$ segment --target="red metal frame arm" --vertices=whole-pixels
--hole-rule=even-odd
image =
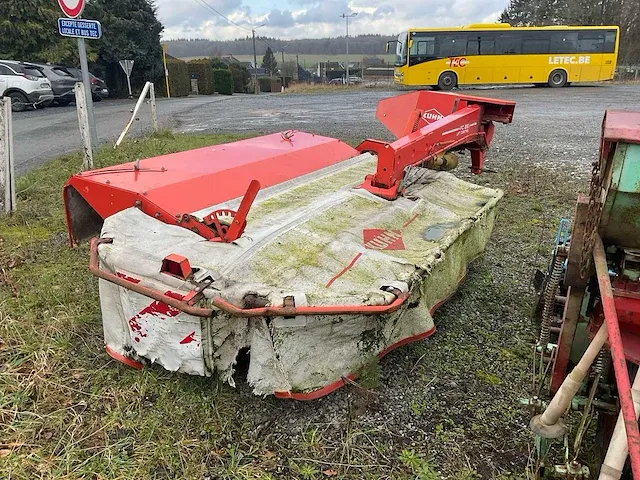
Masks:
[[[353,314],[376,315],[392,313],[399,309],[409,296],[406,292],[394,291],[396,299],[388,305],[339,305],[317,306],[302,306],[298,307],[291,305],[265,307],[245,309],[237,306],[219,297],[211,298],[212,305],[218,309],[239,317],[265,317],[327,315],[344,315]],[[113,239],[105,238],[92,238],[90,246],[90,259],[89,270],[93,275],[122,287],[166,304],[190,315],[202,317],[212,317],[214,309],[193,306],[184,301],[169,296],[157,290],[143,286],[100,269],[98,251],[99,245],[103,243],[111,243]]]
[[[438,155],[457,148],[471,148],[473,152],[480,152],[474,156],[474,167],[478,170],[482,168],[482,158],[481,153],[486,147],[487,141],[487,136],[491,137],[494,131],[490,122],[482,123],[484,107],[480,105],[469,105],[435,122],[425,126],[391,143],[374,140],[366,140],[356,147],[359,152],[374,151],[378,157],[377,169],[374,175],[367,176],[363,187],[373,193],[389,199],[398,198],[400,182],[407,167],[418,165]]]
[[[633,478],[640,479],[640,434],[632,396],[630,380],[628,374],[627,365],[612,288],[609,275],[605,249],[601,238],[596,236],[593,254],[597,277],[608,334],[610,348],[622,413],[624,420],[633,474]]]

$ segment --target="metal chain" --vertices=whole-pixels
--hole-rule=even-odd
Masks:
[[[587,277],[591,266],[591,257],[600,221],[603,206],[601,201],[602,193],[602,180],[603,182],[600,160],[593,162],[592,175],[590,189],[587,219],[585,230],[580,262],[580,275],[583,279]]]

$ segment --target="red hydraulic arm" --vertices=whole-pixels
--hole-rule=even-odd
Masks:
[[[361,152],[374,152],[378,157],[376,174],[367,176],[362,187],[374,194],[390,200],[397,198],[402,189],[402,180],[406,167],[417,166],[451,150],[470,149],[473,173],[481,173],[483,169],[485,151],[493,136],[494,128],[493,121],[511,123],[515,106],[514,102],[462,95],[424,91],[419,91],[412,94],[389,98],[378,103],[377,116],[399,139],[391,143],[368,139],[361,143],[356,149]]]

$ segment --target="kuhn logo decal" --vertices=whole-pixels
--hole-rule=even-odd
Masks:
[[[423,114],[422,117],[425,122],[430,123],[437,121],[445,117],[436,109],[428,109],[430,110],[426,110]]]

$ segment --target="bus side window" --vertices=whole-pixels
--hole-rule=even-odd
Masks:
[[[415,65],[435,58],[435,37],[423,37],[415,36],[410,53],[410,65]]]
[[[522,51],[523,54],[548,54],[550,51],[550,40],[541,38],[526,38],[523,40]]]
[[[443,35],[439,37],[439,57],[453,57],[466,55],[467,43],[467,36],[463,34],[464,35]]]
[[[481,37],[480,42],[480,54],[485,55],[490,54],[494,54],[495,52],[495,39],[492,37]]]
[[[561,54],[576,53],[578,50],[578,36],[577,32],[552,32],[550,38],[551,38],[550,53],[553,54]]]
[[[614,30],[609,30],[605,32],[604,51],[604,53],[615,53],[616,31]]]
[[[593,31],[587,31],[578,33],[578,53],[602,53],[604,50],[604,34],[599,32]]]
[[[522,53],[522,36],[514,34],[502,34],[497,38],[496,53],[501,54],[518,54]]]
[[[467,51],[466,55],[479,55],[480,53],[480,37],[472,37],[470,36],[467,43]]]
[[[418,41],[417,55],[425,57],[435,57],[435,37],[427,37],[423,40]]]

